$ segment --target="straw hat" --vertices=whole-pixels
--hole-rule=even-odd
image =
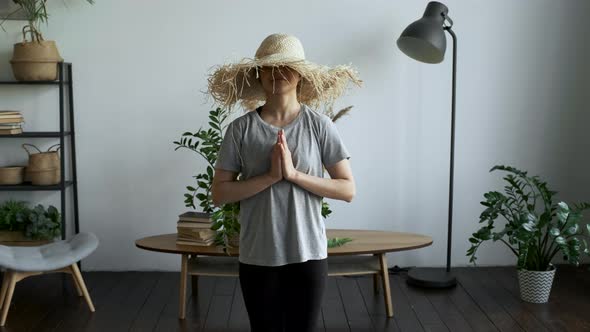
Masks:
[[[256,52],[254,59],[244,57],[240,62],[218,66],[208,77],[208,94],[213,97],[220,106],[230,109],[239,101],[245,109],[252,110],[264,103],[266,96],[258,77],[259,77],[258,68],[264,66],[286,66],[300,73],[301,79],[297,88],[298,101],[312,107],[317,107],[322,104],[331,106],[335,99],[342,95],[349,81],[361,87],[362,82],[353,68],[347,65],[339,65],[332,68],[316,64],[306,60],[303,47],[299,39],[291,35],[278,33],[267,36],[262,42]]]

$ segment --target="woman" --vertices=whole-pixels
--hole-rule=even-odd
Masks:
[[[350,156],[333,122],[327,115],[316,112],[309,105],[332,101],[342,93],[347,82],[361,83],[353,69],[346,66],[329,69],[306,61],[301,43],[296,37],[283,34],[274,34],[267,37],[258,49],[254,60],[219,67],[209,78],[209,92],[222,106],[230,108],[239,101],[247,108],[256,109],[233,120],[228,126],[216,160],[212,191],[214,205],[240,201],[239,280],[252,331],[311,331],[318,321],[327,275],[327,242],[323,218],[321,214],[322,196],[351,202],[355,194],[355,186],[349,162]],[[330,179],[322,177],[324,165],[330,175]],[[243,176],[239,182],[235,180],[240,172]]]

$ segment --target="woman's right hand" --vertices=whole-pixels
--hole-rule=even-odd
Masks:
[[[271,157],[271,165],[269,173],[269,176],[273,179],[274,183],[281,181],[283,177],[282,170],[282,164],[281,149],[279,145],[280,139],[277,134],[277,140],[274,145],[272,150]]]

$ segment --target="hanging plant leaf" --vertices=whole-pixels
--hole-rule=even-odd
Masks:
[[[567,233],[569,235],[573,235],[577,233],[579,229],[579,225],[577,224],[576,224],[572,225],[572,226],[568,228]]]

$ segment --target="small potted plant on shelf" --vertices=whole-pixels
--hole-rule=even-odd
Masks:
[[[40,27],[41,23],[47,23],[48,16],[46,5],[47,0],[12,0],[20,8],[16,11],[21,11],[25,14],[28,24],[23,27],[22,31],[23,41],[19,43],[14,44],[13,56],[10,61],[15,79],[20,81],[57,80],[57,63],[63,62],[63,58],[61,57],[54,41],[44,39]],[[92,4],[94,0],[85,0]]]
[[[214,171],[214,167],[223,138],[223,134],[227,126],[225,123],[229,114],[227,110],[218,108],[209,112],[209,128],[205,130],[201,128],[195,133],[184,132],[179,140],[172,142],[178,146],[174,149],[186,148],[202,156],[207,162],[206,172],[192,176],[196,181],[196,185],[185,186],[189,193],[184,193],[185,201],[185,206],[195,208],[195,197],[200,201],[199,205],[205,213],[211,213],[212,229],[216,231],[215,244],[223,247],[223,251],[228,254],[227,247],[239,247],[240,224],[238,218],[240,207],[239,202],[226,203],[216,208],[212,202],[211,193]],[[353,240],[349,238],[334,238],[328,240],[328,247],[340,246]],[[322,216],[325,218],[331,214],[329,204],[322,200]],[[340,111],[333,117],[331,113],[327,113],[334,121],[342,116],[352,108],[351,106]],[[241,180],[241,174],[238,174],[237,180]]]
[[[37,245],[51,242],[60,235],[61,229],[61,215],[55,207],[50,205],[47,209],[40,204],[30,209],[25,201],[8,200],[0,205],[0,244],[9,245]]]
[[[583,210],[590,208],[590,204],[582,203],[571,206],[563,202],[553,203],[553,196],[558,192],[549,190],[546,183],[537,176],[527,176],[527,172],[508,166],[496,165],[489,171],[500,170],[508,172],[504,179],[508,184],[504,189],[505,194],[494,190],[483,195],[487,200],[480,203],[486,207],[480,216],[479,223],[487,223],[469,238],[471,245],[466,254],[475,265],[476,252],[483,242],[489,240],[500,241],[506,245],[517,258],[517,270],[521,299],[528,302],[543,303],[548,301],[556,269],[551,260],[559,251],[568,263],[579,266],[581,252],[590,255],[587,238],[590,238],[590,226],[581,224]],[[502,216],[507,223],[499,227],[499,231],[494,231],[495,223]]]

